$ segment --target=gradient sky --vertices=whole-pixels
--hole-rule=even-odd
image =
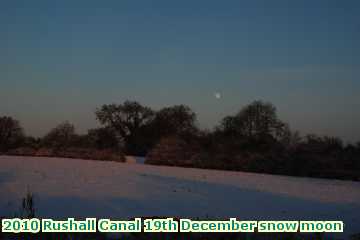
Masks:
[[[299,1],[253,1],[164,1],[91,1],[87,0],[69,1],[25,1],[3,0],[0,9],[0,115],[10,115],[20,120],[27,134],[40,136],[59,123],[67,120],[75,124],[80,133],[97,126],[94,111],[103,104],[120,103],[127,99],[136,100],[155,109],[181,103],[189,105],[198,115],[199,126],[210,129],[226,115],[234,113],[253,100],[260,99],[274,103],[277,107],[280,118],[289,123],[293,130],[299,130],[302,134],[313,133],[339,136],[348,141],[360,140],[360,1],[317,0]],[[219,101],[213,95],[218,91],[223,95]]]

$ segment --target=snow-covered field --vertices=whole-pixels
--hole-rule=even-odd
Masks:
[[[343,220],[345,224],[345,230],[347,234],[360,232],[360,183],[358,182],[291,177],[246,173],[157,166],[123,163],[53,158],[20,157],[0,156],[0,216],[13,216],[20,206],[20,199],[25,196],[28,189],[35,194],[35,206],[37,216],[57,218],[74,217],[95,217],[126,218],[140,216],[163,216],[220,218],[236,217],[240,219],[263,220]]]

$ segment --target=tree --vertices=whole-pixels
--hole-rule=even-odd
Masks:
[[[51,130],[50,131],[43,139],[43,145],[53,148],[58,149],[66,148],[71,147],[75,140],[76,141],[77,136],[75,132],[75,126],[70,123],[66,121],[66,122],[60,124]]]
[[[250,104],[246,106],[238,113],[234,116],[229,116],[224,118],[221,124],[221,129],[225,132],[247,137],[254,139],[261,139],[270,137],[274,138],[278,137],[282,135],[286,125],[278,119],[275,106],[270,103],[265,103],[261,101],[255,101]]]
[[[125,143],[126,149],[128,153],[135,154],[144,151],[143,146],[139,143],[141,140],[141,136],[144,131],[147,127],[149,123],[153,120],[154,114],[153,110],[148,107],[142,106],[138,102],[134,101],[126,101],[122,104],[116,104],[104,105],[96,111],[96,115],[101,124],[105,126],[115,130],[118,136],[122,138]]]
[[[154,121],[154,126],[156,130],[158,136],[161,137],[173,135],[192,134],[197,131],[196,124],[196,114],[188,106],[182,105],[175,105],[175,106],[163,108],[157,112]]]
[[[2,116],[4,117],[0,117],[0,151],[6,151],[10,149],[11,148],[17,147],[23,140],[24,139],[24,135],[23,130],[18,121],[8,116]]]

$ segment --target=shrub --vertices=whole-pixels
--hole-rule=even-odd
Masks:
[[[145,163],[150,164],[159,165],[182,166],[195,166],[193,159],[199,150],[197,147],[188,143],[179,137],[172,136],[170,137],[166,137],[162,138],[159,142],[149,153],[146,158]]]
[[[33,148],[29,147],[21,147],[19,148],[13,149],[8,151],[7,153],[8,155],[25,156],[34,156],[36,154],[37,150]]]
[[[109,149],[105,149],[99,150],[95,149],[83,148],[70,148],[56,152],[55,156],[60,157],[70,158],[85,159],[93,160],[114,161],[123,162],[125,161],[125,157],[123,153],[121,152],[115,152]]]

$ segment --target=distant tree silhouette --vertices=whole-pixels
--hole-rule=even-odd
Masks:
[[[276,138],[280,136],[284,133],[285,127],[286,125],[278,119],[275,106],[270,103],[266,103],[262,101],[255,101],[250,104],[246,106],[242,109],[234,116],[228,116],[224,118],[221,124],[221,127],[225,133],[229,133],[235,135],[243,136],[255,139],[261,139],[269,137],[273,137]]]
[[[288,124],[284,124],[284,127],[280,133],[279,138],[280,143],[283,145],[286,150],[295,150],[303,140],[298,131],[291,131],[291,130]]]
[[[197,131],[196,122],[196,114],[188,106],[182,105],[174,105],[176,106],[167,107],[163,108],[156,113],[154,121],[154,126],[156,130],[158,136],[161,137],[176,135],[182,135],[191,134]]]
[[[60,124],[54,128],[47,134],[45,136],[42,141],[42,144],[47,147],[52,147],[50,148],[58,149],[67,148],[72,146],[77,137],[76,133],[75,132],[75,126],[70,123],[66,121],[66,122]]]
[[[341,152],[343,149],[343,143],[340,138],[335,137],[323,136],[321,137],[314,134],[310,134],[306,136],[305,137],[303,144],[302,142],[302,147],[304,151],[320,153],[333,154],[331,153]]]
[[[149,122],[153,121],[154,115],[154,111],[148,107],[143,106],[135,101],[126,101],[122,104],[116,104],[104,105],[96,111],[96,115],[101,124],[107,127],[109,127],[115,130],[118,136],[120,136],[124,141],[127,152],[133,154],[137,154],[144,151],[144,146],[139,143],[143,140],[141,138],[142,134],[148,126]]]
[[[24,138],[24,134],[23,130],[18,121],[8,116],[2,116],[4,117],[0,117],[0,151],[6,151],[11,148],[15,148],[16,147],[23,142]]]
[[[319,136],[312,134],[302,137],[297,131],[293,132],[287,124],[278,119],[274,104],[261,101],[255,101],[244,107],[237,114],[230,116],[226,116],[214,130],[205,131],[197,128],[196,115],[187,105],[177,105],[163,108],[156,112],[149,108],[135,101],[126,101],[121,104],[104,105],[94,113],[103,127],[95,129],[90,129],[87,134],[80,135],[76,134],[74,126],[68,122],[61,123],[50,131],[46,136],[40,139],[24,135],[23,131],[18,121],[10,117],[0,117],[0,151],[8,154],[30,156],[49,156],[120,161],[124,161],[124,153],[144,156],[150,152],[152,164],[161,164],[189,166],[195,167],[260,172],[278,174],[360,180],[360,142],[344,145],[340,138],[327,136]],[[162,139],[174,139],[165,144],[160,144]]]

